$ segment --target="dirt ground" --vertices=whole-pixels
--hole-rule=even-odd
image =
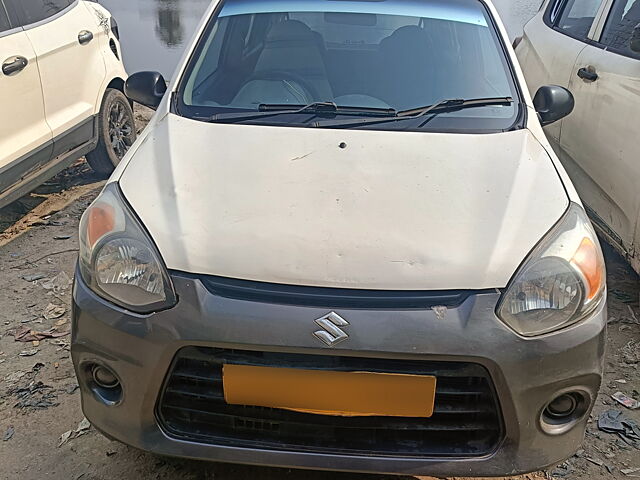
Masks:
[[[77,229],[80,216],[98,192],[102,183],[82,161],[78,163],[30,195],[0,211],[0,378],[0,479],[111,480],[183,479],[188,480],[212,479],[227,480],[255,479],[316,480],[381,480],[395,477],[313,472],[186,461],[162,458],[110,441],[83,422],[79,394],[69,353],[70,303],[70,283],[74,270],[78,246]],[[599,430],[596,421],[601,412],[613,408],[622,411],[626,417],[640,423],[640,409],[632,410],[617,404],[610,396],[618,391],[640,400],[640,331],[639,280],[619,256],[607,249],[610,322],[605,377],[582,449],[565,463],[548,471],[517,477],[521,480],[539,480],[545,478],[588,479],[619,479],[640,477],[640,452],[616,436]],[[43,332],[40,340],[33,340],[32,331]],[[16,341],[16,336],[28,342]]]

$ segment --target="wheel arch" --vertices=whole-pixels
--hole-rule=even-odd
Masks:
[[[117,77],[112,79],[109,83],[106,88],[108,89],[111,88],[116,89],[124,93],[124,87],[125,83],[124,79],[120,78],[121,77]]]
[[[103,94],[103,99],[108,89],[115,89],[121,91],[126,97],[125,88],[125,80],[119,77],[116,77],[111,80],[107,86]],[[128,99],[132,109],[134,108],[134,102]]]

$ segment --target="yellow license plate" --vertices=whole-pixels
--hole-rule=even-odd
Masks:
[[[342,416],[383,416],[406,417],[430,417],[433,413],[436,385],[436,378],[431,376],[360,372],[342,372],[225,364],[223,368],[223,384],[225,400],[228,404],[258,406],[286,409],[318,414]]]

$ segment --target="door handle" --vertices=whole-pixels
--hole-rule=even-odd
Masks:
[[[5,75],[9,76],[14,75],[22,71],[28,64],[27,58],[20,56],[17,56],[8,58],[2,65],[2,71]]]
[[[596,81],[599,77],[598,75],[593,68],[594,67],[583,67],[578,70],[577,74],[579,77],[583,79],[591,82]]]
[[[78,40],[81,45],[85,45],[89,43],[93,40],[94,36],[93,33],[87,30],[84,30],[80,32],[78,36]]]

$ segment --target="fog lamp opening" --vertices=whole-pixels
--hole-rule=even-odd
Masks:
[[[123,387],[117,375],[114,370],[104,365],[96,363],[88,363],[83,367],[84,375],[84,380],[87,386],[97,400],[108,406],[114,406],[120,403],[123,397]]]
[[[540,424],[544,432],[551,435],[557,435],[565,433],[574,427],[584,416],[588,410],[590,402],[589,397],[585,392],[577,391],[570,391],[556,395],[544,408],[540,417]]]

